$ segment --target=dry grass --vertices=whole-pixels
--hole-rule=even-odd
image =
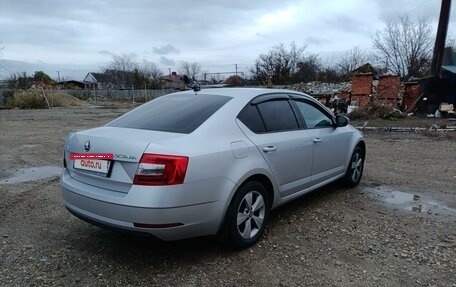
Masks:
[[[88,106],[88,103],[75,97],[65,93],[58,91],[54,91],[56,92],[47,93],[47,96],[51,106],[58,107],[83,106]]]
[[[30,89],[28,90],[19,90],[15,92],[13,97],[8,101],[7,106],[10,108],[33,109],[41,109],[48,108],[48,104],[41,90],[37,89]],[[87,106],[87,103],[61,91],[45,91],[48,100],[51,107],[60,107],[83,106]]]

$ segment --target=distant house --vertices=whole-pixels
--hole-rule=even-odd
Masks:
[[[99,73],[89,72],[82,81],[90,88],[93,89],[93,88],[98,89],[113,89],[115,85],[112,80],[109,76],[103,73]]]
[[[134,84],[134,73],[126,71],[107,70],[103,73],[89,72],[84,78],[83,82],[92,88],[94,87],[97,89],[131,89]]]
[[[172,72],[171,74],[164,76],[160,77],[160,79],[163,85],[163,88],[179,90],[185,90],[185,84],[180,75],[179,76],[176,72]]]

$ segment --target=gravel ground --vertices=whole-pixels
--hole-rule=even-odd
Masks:
[[[44,110],[0,110],[0,286],[443,286],[456,286],[456,171],[455,160],[456,140],[443,137],[428,137],[405,133],[366,133],[368,152],[364,177],[360,186],[353,189],[346,189],[333,185],[318,190],[272,212],[270,223],[262,240],[252,248],[240,251],[208,238],[200,238],[168,243],[111,232],[92,226],[73,217],[64,208],[56,175],[40,179],[38,171],[21,168],[61,166],[63,140],[67,133],[104,124],[128,109],[77,108]],[[13,184],[15,175],[34,176],[37,180]]]

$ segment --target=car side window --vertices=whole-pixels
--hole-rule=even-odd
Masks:
[[[263,102],[257,105],[257,107],[260,113],[266,128],[267,132],[274,132],[291,130],[295,130],[299,128],[298,123],[290,104],[287,100],[274,100]]]
[[[252,132],[257,133],[265,132],[266,130],[263,122],[256,106],[251,104],[247,104],[241,112],[239,113],[238,118],[241,122],[249,128]]]
[[[330,117],[329,117],[316,107],[310,104],[303,101],[295,101],[299,111],[301,114],[304,121],[308,129],[323,128],[332,127],[332,121]]]

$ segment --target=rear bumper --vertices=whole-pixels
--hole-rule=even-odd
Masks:
[[[62,194],[66,206],[72,213],[89,222],[111,228],[150,234],[160,239],[168,241],[213,234],[217,233],[223,218],[230,193],[235,187],[234,183],[224,178],[166,187],[155,187],[133,186],[129,192],[124,194],[103,189],[85,184],[74,179],[65,170],[61,179]],[[152,228],[138,227],[134,224],[138,225],[151,224],[155,225],[178,224],[180,226]],[[204,198],[204,193],[208,194]]]

